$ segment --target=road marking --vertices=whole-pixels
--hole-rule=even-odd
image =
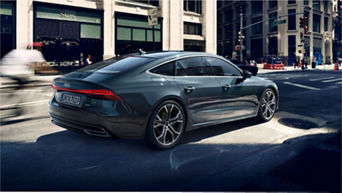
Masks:
[[[313,79],[309,79],[309,81],[317,81],[324,80],[328,79],[335,78],[334,76],[330,76],[330,77],[319,78]]]
[[[290,82],[284,82],[284,84],[290,85],[302,88],[313,90],[321,90],[321,89],[314,87],[304,85]]]
[[[49,101],[51,99],[47,99],[43,100],[35,101],[31,102],[27,102],[15,104],[3,105],[5,106],[0,106],[1,110],[3,108],[9,108],[18,106],[33,105],[45,103]]]
[[[338,79],[334,79],[322,81],[323,83],[327,83],[337,81],[342,80],[342,78],[336,78]]]

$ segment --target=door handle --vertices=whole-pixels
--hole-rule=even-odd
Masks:
[[[193,86],[187,86],[189,87],[185,87],[184,90],[188,93],[193,92],[191,91],[195,90],[195,87]]]
[[[227,90],[231,88],[231,85],[227,84],[226,84],[221,87],[225,90]]]

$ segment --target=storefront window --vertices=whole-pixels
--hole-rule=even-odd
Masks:
[[[81,24],[81,38],[88,38],[97,39],[101,39],[101,26],[97,25],[87,24]]]
[[[96,11],[88,11],[78,8],[73,8],[62,6],[49,6],[44,4],[36,3],[34,9],[35,13],[34,24],[34,41],[42,43],[42,47],[41,50],[48,64],[57,68],[60,72],[65,73],[75,70],[82,67],[87,56],[87,55],[91,55],[93,64],[94,63],[103,59],[102,23],[102,14]]]
[[[0,58],[7,54],[10,51],[15,48],[15,12],[14,14],[15,8],[15,4],[10,2],[1,2],[0,5],[0,15],[1,19],[0,24],[1,30],[0,28],[1,42],[1,49]]]
[[[116,29],[115,54],[120,55],[136,52],[140,49],[146,51],[161,50],[162,48],[161,20],[160,18],[157,25],[153,27],[148,25],[147,16],[142,16],[129,14],[119,13],[117,12],[115,16],[116,20]],[[153,30],[154,32],[154,43],[153,40]]]
[[[273,55],[277,56],[278,52],[278,41],[277,37],[272,37],[270,38],[269,39],[269,44],[268,42],[269,46],[268,44],[269,50],[269,55]]]

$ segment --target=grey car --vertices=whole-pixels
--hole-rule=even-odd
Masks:
[[[125,57],[108,59],[58,78],[54,79],[53,86],[55,93],[49,104],[49,112],[53,123],[68,129],[82,131],[90,135],[107,137],[114,136],[122,138],[143,138],[150,144],[156,147],[164,149],[170,148],[178,143],[185,131],[207,126],[214,125],[247,118],[255,117],[261,121],[270,121],[278,107],[279,95],[277,85],[272,81],[253,76],[248,71],[243,71],[225,58],[212,54],[197,52],[182,52],[172,51],[166,52],[133,54]]]

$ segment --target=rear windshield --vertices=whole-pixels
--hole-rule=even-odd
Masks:
[[[95,71],[99,73],[120,73],[128,71],[137,67],[153,61],[153,58],[143,57],[128,57],[123,59],[119,58],[112,58],[107,60],[101,61],[87,67],[78,70],[78,72],[95,72]]]

